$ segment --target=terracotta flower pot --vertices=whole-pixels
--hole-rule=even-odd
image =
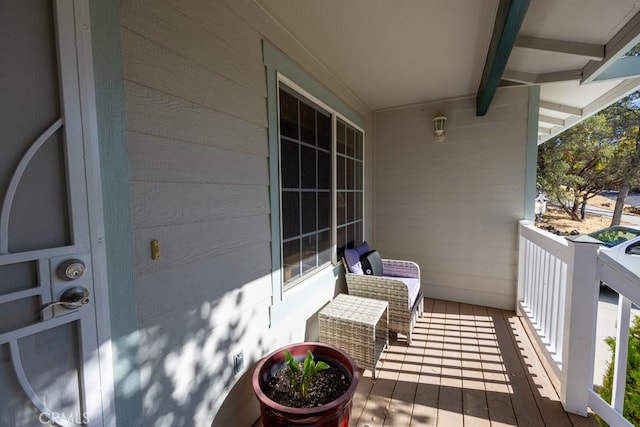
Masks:
[[[283,347],[264,357],[255,368],[253,376],[253,389],[260,403],[261,413],[261,419],[264,427],[309,426],[327,427],[331,426],[348,427],[349,419],[352,403],[352,398],[356,390],[359,378],[359,369],[351,357],[336,347],[327,344],[316,342],[304,342]],[[324,405],[311,408],[294,408],[280,404],[270,399],[263,390],[269,378],[276,372],[285,367],[284,350],[289,350],[294,358],[303,358],[307,354],[307,350],[311,350],[316,360],[322,360],[332,366],[342,366],[343,371],[351,377],[351,384],[345,393],[337,399]]]

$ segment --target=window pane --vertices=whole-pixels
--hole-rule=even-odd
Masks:
[[[300,276],[300,240],[292,240],[294,241],[287,242],[283,244],[283,277],[285,282],[292,280]]]
[[[331,149],[331,116],[318,111],[317,114],[317,125],[318,143],[318,147],[330,151]]]
[[[301,140],[315,146],[316,144],[315,117],[315,109],[301,101],[300,106],[300,120],[301,136]]]
[[[317,266],[317,262],[316,258],[317,252],[317,248],[316,244],[317,238],[315,234],[314,235],[308,236],[302,239],[302,247],[303,245],[302,253],[303,257],[302,262],[302,272],[303,274],[316,268]]]
[[[337,210],[336,208],[337,225],[343,225],[346,221],[346,212],[347,208],[346,203],[347,203],[346,196],[346,192],[338,192],[337,195]]]
[[[363,190],[363,166],[361,162],[355,162],[355,189],[359,190]]]
[[[344,157],[338,155],[337,160],[337,188],[340,189],[345,189],[346,187],[345,165],[345,161]]]
[[[286,239],[300,235],[300,211],[299,192],[283,191],[282,194],[282,221],[283,239]]]
[[[296,139],[298,138],[298,100],[284,91],[280,90],[280,129],[281,135],[287,136]]]
[[[347,181],[346,186],[347,189],[355,189],[355,181],[354,177],[355,169],[355,161],[352,159],[346,159],[346,177]]]
[[[347,229],[346,246],[349,248],[353,247],[356,245],[355,238],[355,225],[350,225],[346,227],[348,228]]]
[[[302,193],[302,233],[304,234],[316,231],[316,192],[306,193]]]
[[[319,233],[318,238],[318,264],[321,265],[331,261],[331,252],[330,231]]]
[[[299,188],[299,144],[283,139],[281,141],[281,172],[282,188]]]
[[[355,129],[349,126],[347,129],[346,155],[353,157],[355,154]]]
[[[363,219],[363,194],[360,192],[354,194],[355,200],[355,218],[359,220]]]
[[[324,189],[329,190],[331,187],[331,161],[330,154],[322,151],[317,151],[318,159],[318,189]]]
[[[301,167],[302,183],[301,181],[302,188],[316,188],[316,149],[305,146],[302,146]]]
[[[346,152],[346,138],[345,134],[346,130],[345,125],[341,120],[337,120],[337,132],[336,136],[337,148],[337,152],[343,154],[347,153]]]
[[[363,223],[364,222],[360,221],[356,223],[355,228],[355,241],[357,242],[361,242],[364,240],[363,229]]]
[[[347,193],[347,222],[352,222],[356,219],[355,216],[355,210],[354,193]]]
[[[326,229],[330,227],[331,212],[330,205],[330,192],[318,192],[318,230]]]
[[[338,254],[339,260],[342,256],[343,252],[345,248],[346,240],[346,226],[342,226],[337,228],[337,239],[336,243],[338,251]]]
[[[363,143],[363,136],[362,132],[358,131],[357,130],[356,135],[356,136],[355,157],[360,160],[364,159],[363,158],[363,148],[364,150]]]

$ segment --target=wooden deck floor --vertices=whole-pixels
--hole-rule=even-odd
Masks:
[[[401,338],[389,345],[377,367],[377,377],[374,381],[369,370],[362,371],[359,385],[353,401],[350,426],[369,427],[440,426],[445,427],[502,426],[599,427],[593,416],[587,418],[565,413],[549,378],[540,361],[520,319],[513,312],[440,300],[425,299],[425,316],[417,322],[411,347]],[[263,426],[258,419],[254,427]]]
[[[585,418],[565,413],[559,401],[557,394],[540,362],[519,318],[513,312],[438,300],[426,299],[425,314],[416,327],[412,344],[409,348],[402,339],[391,344],[378,365],[377,378],[373,380],[370,371],[364,371],[354,400],[350,425],[363,427],[400,426],[554,426],[598,426],[594,417]]]

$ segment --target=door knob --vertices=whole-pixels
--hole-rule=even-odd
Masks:
[[[74,286],[66,290],[61,294],[59,303],[68,309],[75,309],[79,308],[84,305],[88,304],[90,300],[89,296],[89,292],[87,288],[80,286]]]
[[[76,286],[66,289],[60,296],[59,301],[48,304],[41,308],[39,313],[42,313],[45,309],[54,307],[55,306],[63,306],[63,307],[71,310],[78,309],[90,302],[90,294],[88,289],[82,286]]]
[[[86,267],[83,261],[78,259],[69,259],[59,264],[56,270],[56,274],[58,278],[65,281],[69,281],[74,280],[82,276],[86,269]]]

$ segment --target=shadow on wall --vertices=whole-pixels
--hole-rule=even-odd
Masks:
[[[212,424],[212,427],[243,426],[251,426],[258,418],[260,413],[260,409],[258,401],[253,392],[252,383],[253,370],[257,364],[257,362],[250,365],[249,369],[242,375],[230,391],[227,397],[218,412]]]
[[[233,369],[233,354],[240,349],[244,351],[245,372],[239,379],[238,389],[244,386],[244,378],[250,376],[248,367],[272,347],[263,332],[268,326],[268,303],[263,300],[253,304],[255,293],[253,284],[249,283],[242,288],[226,292],[214,302],[206,301],[172,299],[170,312],[161,311],[161,317],[143,323],[151,324],[140,331],[140,354],[144,412],[146,422],[155,427],[174,426],[208,426],[227,393],[234,385],[237,379]],[[252,300],[247,309],[246,297]],[[255,409],[253,420],[257,418],[258,410]],[[243,413],[253,412],[245,408]],[[258,278],[259,285],[265,283]]]
[[[258,360],[254,360],[229,392],[224,402],[218,411],[211,427],[243,426],[250,426],[259,418],[260,412],[258,401],[254,394],[252,386],[252,378],[253,372]],[[305,335],[304,339],[307,341],[316,341],[319,335],[318,328],[318,314],[314,313],[307,320],[305,326]],[[343,274],[336,274],[337,278],[335,285],[334,296],[343,293],[347,293],[346,283]],[[261,353],[259,358],[274,349],[270,349]],[[342,268],[339,264],[337,268]]]

